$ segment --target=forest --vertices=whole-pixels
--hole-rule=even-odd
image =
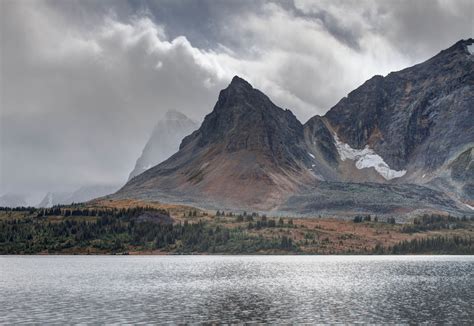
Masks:
[[[273,218],[253,213],[218,212],[211,214],[191,208],[180,216],[171,216],[169,210],[149,206],[124,208],[90,207],[82,205],[70,205],[41,209],[30,207],[0,208],[0,254],[130,254],[134,253],[173,254],[215,253],[228,254],[400,254],[474,254],[473,220],[466,217],[461,218],[439,215],[423,215],[410,222],[398,225],[392,217],[384,221],[371,215],[357,216],[347,222],[318,218],[311,219]]]

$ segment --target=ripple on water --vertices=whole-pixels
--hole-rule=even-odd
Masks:
[[[373,323],[472,323],[474,319],[473,305],[474,301],[474,258],[470,256],[389,256],[145,256],[106,257],[102,256],[27,256],[0,256],[0,323],[150,323],[235,322],[352,323],[356,322]]]

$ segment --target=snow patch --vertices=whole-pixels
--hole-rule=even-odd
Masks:
[[[468,45],[467,48],[468,51],[471,55],[474,54],[474,44],[470,44],[472,45]]]
[[[308,152],[308,154],[311,158],[315,159],[315,156],[312,154]]]
[[[335,144],[341,159],[343,162],[347,159],[354,160],[356,161],[356,166],[358,169],[369,168],[373,167],[379,174],[387,180],[389,180],[403,176],[406,172],[406,170],[399,171],[391,169],[387,163],[376,153],[366,145],[365,149],[355,149],[344,143],[340,141],[336,134],[335,136],[334,134]]]
[[[465,204],[469,209],[474,210],[474,207],[468,204]]]

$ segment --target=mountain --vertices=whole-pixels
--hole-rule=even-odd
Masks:
[[[200,128],[183,139],[178,152],[164,162],[150,169],[129,181],[116,195],[126,197],[130,196],[151,199],[161,199],[172,198],[179,201],[200,203],[205,202],[208,206],[255,207],[262,209],[269,209],[281,201],[289,194],[297,190],[301,183],[310,181],[313,177],[306,167],[310,164],[311,158],[306,149],[303,126],[290,111],[279,108],[263,93],[253,88],[249,83],[235,76],[229,86],[221,92],[213,111],[206,116]]]
[[[474,70],[473,39],[458,42],[425,62],[386,76],[375,76],[341,100],[322,117],[315,116],[304,125],[308,134],[315,138],[321,153],[331,160],[337,176],[326,183],[311,187],[295,195],[279,209],[289,211],[296,209],[301,212],[345,212],[355,209],[366,212],[407,212],[427,209],[441,211],[471,213],[474,205],[474,165],[473,161],[474,135]]]
[[[368,146],[380,155],[389,166],[398,171],[408,170],[404,179],[411,179],[437,170],[448,160],[456,157],[468,148],[473,146],[474,130],[472,120],[474,97],[473,87],[474,83],[474,56],[466,49],[474,40],[461,41],[422,64],[397,72],[391,73],[385,77],[379,76],[374,77],[352,92],[329,111],[325,117],[341,141],[356,149],[362,149]]]
[[[166,112],[164,118],[158,122],[153,131],[140,156],[137,161],[133,170],[129,176],[129,180],[168,158],[178,150],[181,140],[199,127],[197,123],[189,118],[181,112],[171,110]]]
[[[312,215],[321,213],[347,216],[354,213],[403,214],[431,211],[457,213],[471,213],[474,188],[472,156],[474,144],[474,133],[472,119],[474,107],[474,57],[470,50],[474,42],[470,39],[459,42],[425,62],[389,75],[373,77],[340,101],[323,116],[315,116],[302,125],[290,111],[279,108],[264,94],[239,77],[235,77],[227,88],[221,91],[213,111],[206,116],[200,128],[182,140],[178,152],[165,161],[131,180],[111,198],[134,198],[187,203],[209,208],[250,209],[277,213]]]
[[[36,205],[36,207],[47,208],[49,208],[55,205],[66,204],[71,204],[72,202],[73,201],[70,202],[67,200],[70,195],[70,193],[53,192],[48,192],[38,205]]]
[[[19,194],[18,194],[7,193],[1,196],[0,197],[0,207],[12,207],[27,206],[27,204],[26,200],[24,196]]]
[[[80,203],[84,202],[100,197],[105,196],[114,192],[120,187],[116,185],[92,185],[81,187],[73,192],[51,192],[47,193],[41,202],[36,207],[45,207],[49,208],[55,205],[65,205],[73,203]]]

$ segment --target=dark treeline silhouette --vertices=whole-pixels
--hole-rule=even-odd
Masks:
[[[451,216],[439,215],[433,214],[431,215],[427,214],[423,215],[423,216],[415,218],[411,224],[407,224],[402,227],[401,231],[405,233],[411,233],[428,231],[433,230],[450,229],[454,229],[463,228],[468,220],[466,216],[459,218]]]
[[[140,207],[124,209],[107,209],[68,208],[59,206],[45,209],[37,209],[31,212],[32,216],[15,219],[6,219],[0,220],[0,254],[18,254],[22,253],[31,254],[43,252],[55,253],[68,251],[73,248],[80,252],[125,252],[131,250],[168,250],[172,248],[176,252],[213,252],[250,253],[263,250],[297,250],[291,239],[276,237],[270,239],[259,236],[250,236],[241,228],[231,229],[219,225],[213,226],[208,223],[201,221],[178,223],[164,223],[142,219],[143,216],[149,216],[157,213],[169,216],[168,211],[145,207]]]
[[[33,212],[37,209],[34,207],[28,206],[10,207],[4,207],[0,206],[0,211],[13,212]]]
[[[63,206],[59,205],[48,208],[40,208],[33,211],[37,217],[58,216],[68,217],[69,216],[109,216],[123,218],[133,218],[145,212],[154,212],[170,216],[169,215],[169,212],[165,210],[146,206],[144,207],[120,208],[122,209],[114,208],[102,208],[98,209],[90,208],[83,208],[71,206]]]
[[[353,218],[353,222],[355,223],[368,222],[374,221],[372,222],[379,222],[379,217],[377,216],[372,217],[370,214],[368,215],[357,215]],[[391,218],[387,218],[386,222],[391,224],[395,224],[395,220],[392,216]]]
[[[254,223],[253,224],[253,219],[249,220],[248,229],[256,229],[269,228],[280,227],[278,228],[287,227],[294,227],[293,220],[289,218],[286,224],[283,218],[279,218],[278,222],[274,219],[269,219],[265,216],[262,216],[259,220]],[[239,217],[237,220],[239,221]]]
[[[378,246],[374,249],[374,253],[385,254],[457,254],[472,254],[474,251],[474,239],[469,236],[437,236],[435,237],[430,237],[418,238],[407,241],[403,241],[391,247],[385,248],[385,249]]]
[[[200,211],[192,210],[184,214],[181,222],[172,218],[168,211],[151,207],[113,208],[87,207],[83,205],[70,205],[47,208],[20,208],[0,210],[0,254],[69,253],[126,253],[130,251],[140,251],[157,250],[176,253],[230,253],[285,252],[297,253],[306,252],[309,246],[313,253],[331,253],[327,249],[331,242],[329,238],[320,238],[321,227],[315,226],[310,229],[300,224],[295,224],[291,218],[272,218],[254,213],[235,214],[220,212],[222,218],[206,218],[206,214]],[[470,236],[452,236],[429,238],[425,237],[403,242],[390,246],[377,245],[374,249],[370,246],[360,248],[354,251],[349,246],[345,253],[404,254],[429,253],[464,254],[473,254],[474,248]],[[367,215],[361,215],[353,220],[357,223],[365,223],[378,232],[424,232],[432,230],[453,229],[472,229],[472,219],[437,215],[426,215],[416,218],[412,223],[390,226],[377,223],[378,218]],[[338,246],[347,246],[346,242],[351,240],[352,234],[344,234],[338,237]],[[383,222],[395,223],[394,218]],[[453,234],[463,233],[448,231]],[[300,238],[303,231],[304,239]]]

